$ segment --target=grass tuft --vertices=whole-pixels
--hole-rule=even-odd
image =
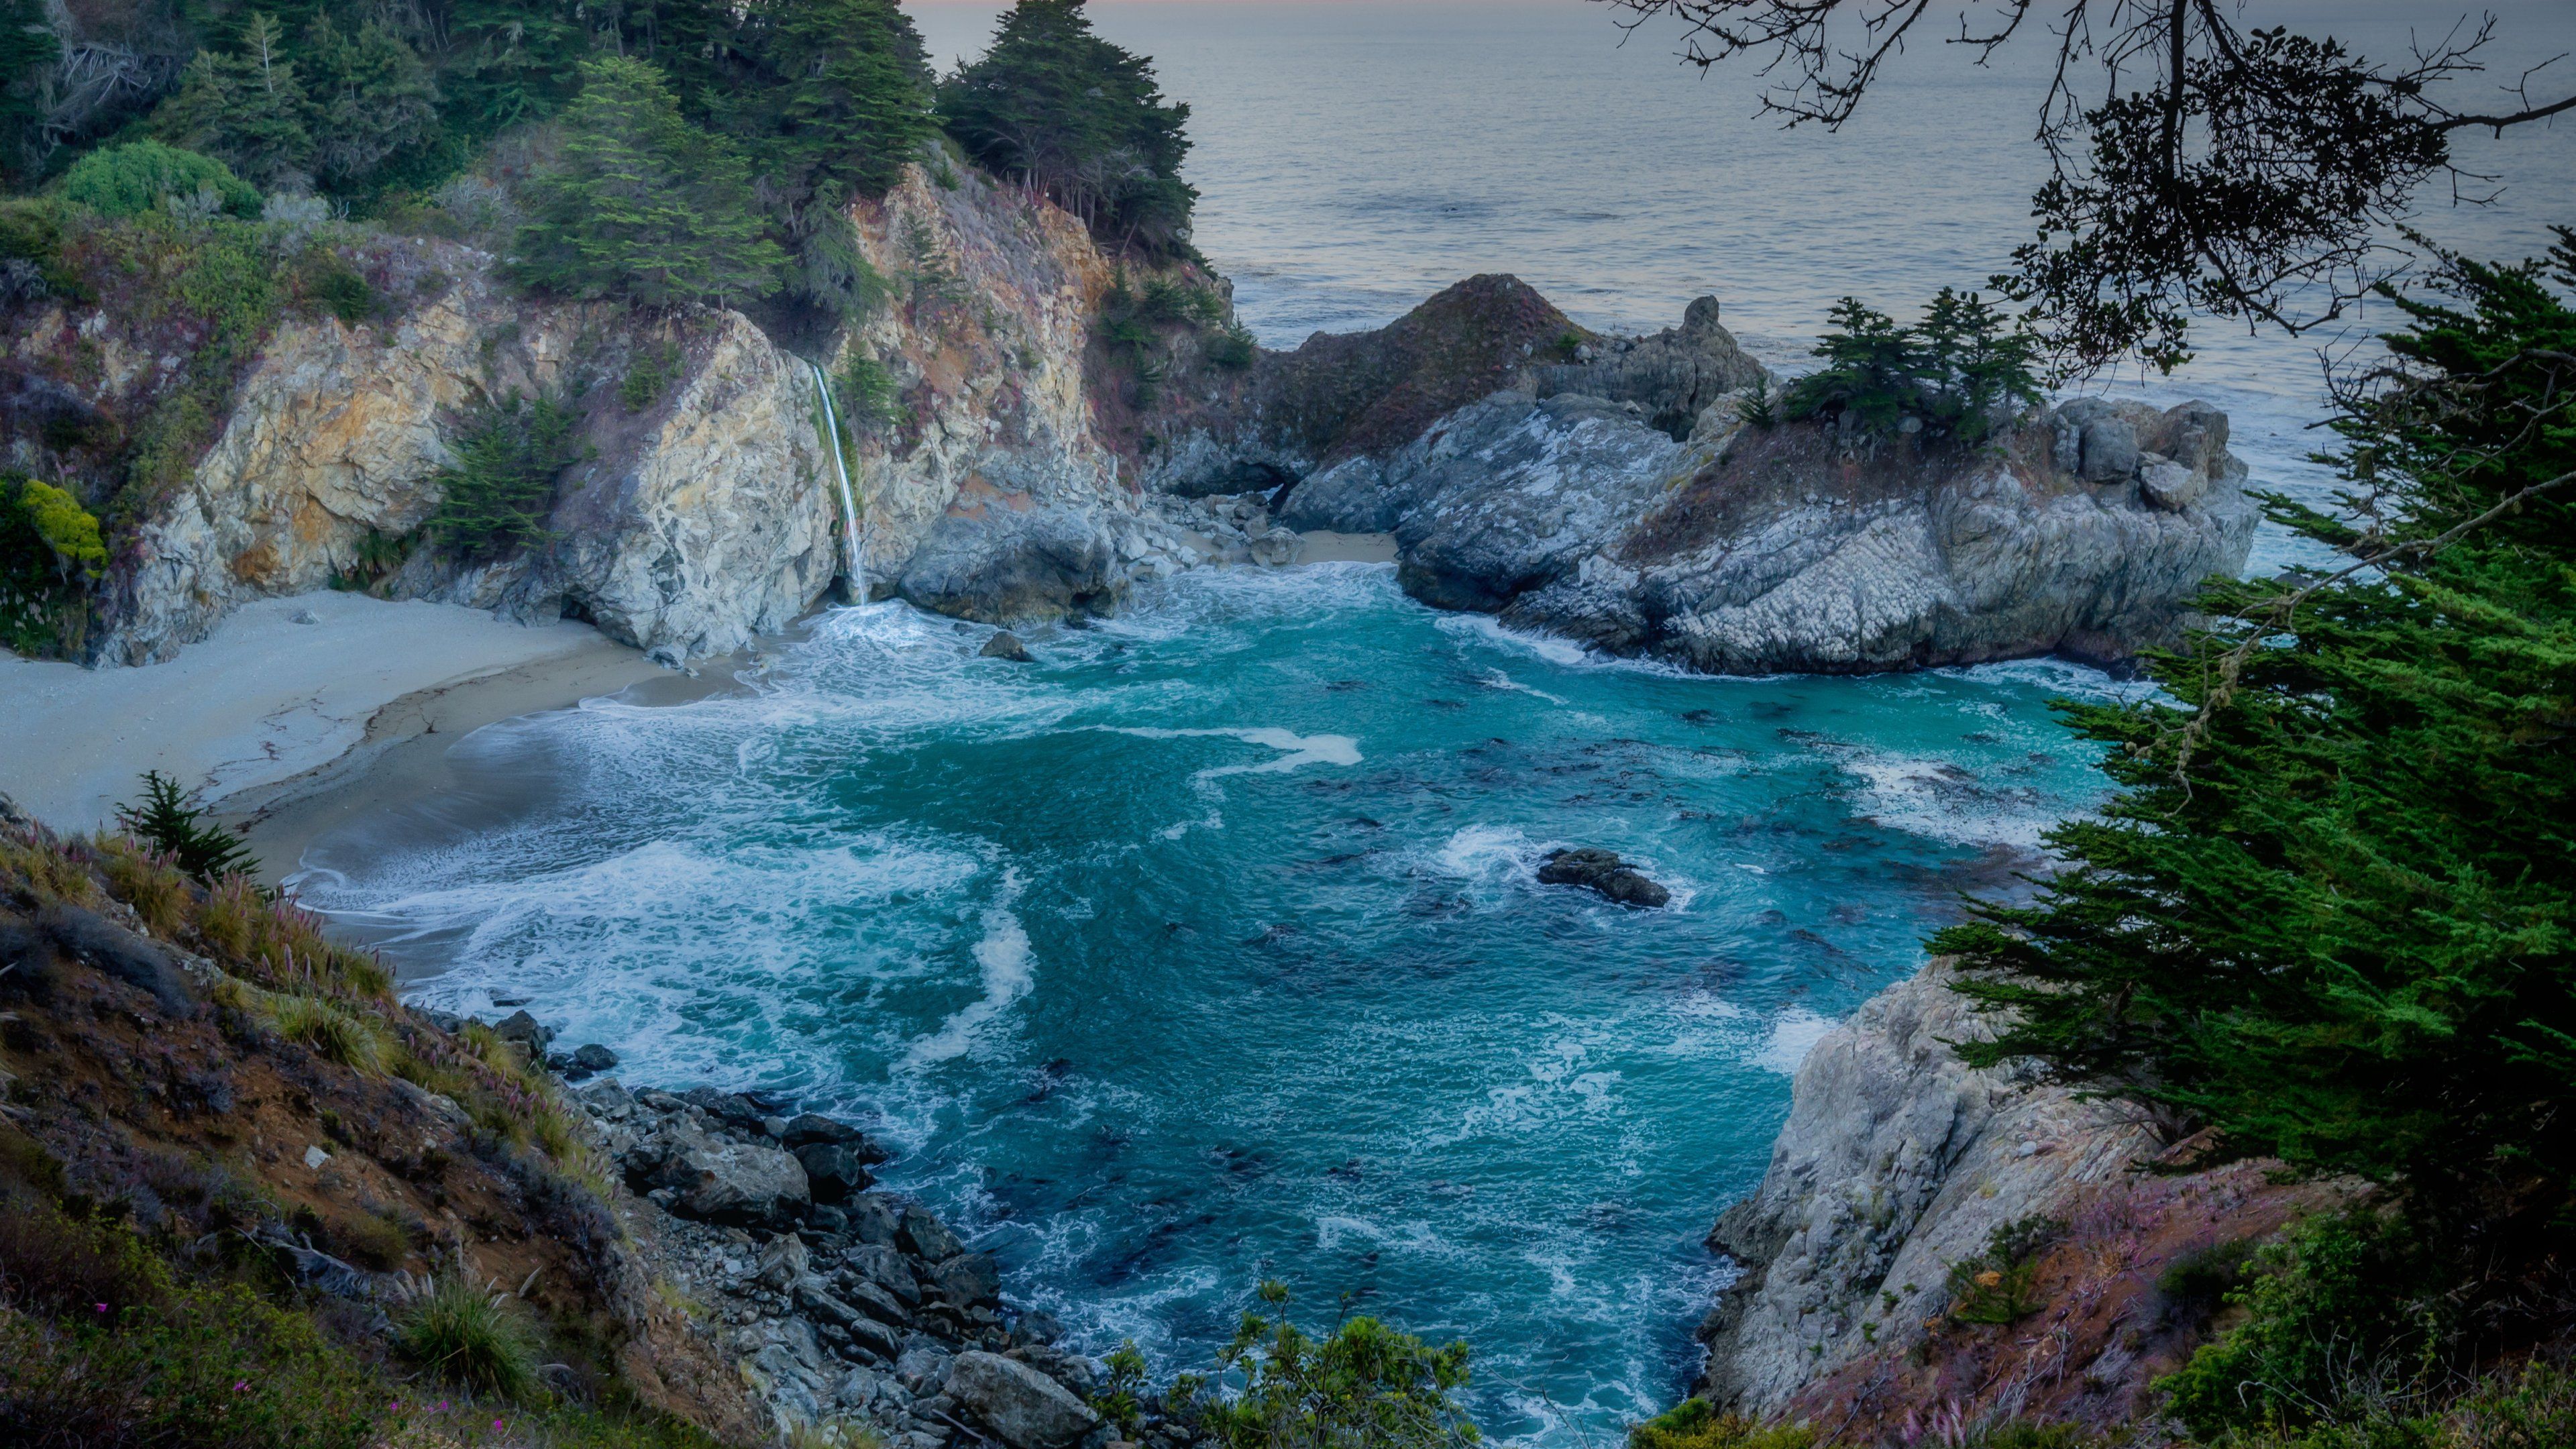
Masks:
[[[397,1321],[396,1345],[405,1356],[448,1381],[473,1390],[513,1399],[526,1394],[536,1381],[537,1336],[513,1298],[496,1287],[477,1288],[459,1272],[425,1278],[409,1294]]]

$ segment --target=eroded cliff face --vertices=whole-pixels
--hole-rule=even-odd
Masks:
[[[1100,439],[1085,363],[1092,325],[1116,271],[1078,220],[1029,193],[968,171],[932,176],[918,167],[880,201],[862,204],[855,213],[868,257],[902,292],[901,300],[841,341],[835,369],[857,348],[888,368],[901,388],[896,420],[859,438],[870,588],[942,612],[1000,622],[1108,609],[1135,578],[1172,571],[1169,533],[1145,515],[1133,470]]]
[[[2178,1366],[2205,1336],[2215,1303],[2174,1300],[2160,1285],[2166,1267],[2184,1255],[2272,1233],[2292,1216],[2341,1199],[2336,1187],[2275,1185],[2261,1162],[2186,1173],[2156,1170],[2192,1148],[2163,1143],[2133,1110],[1960,1061],[1950,1043],[1987,1037],[1989,1025],[1948,988],[1949,969],[1941,961],[1886,989],[1820,1040],[1795,1077],[1792,1108],[1758,1191],[1724,1211],[1708,1241],[1743,1266],[1700,1331],[1710,1350],[1699,1392],[1721,1405],[1768,1418],[1841,1426],[1870,1443],[1868,1431],[2019,1417],[2072,1420],[2096,1429],[2140,1422],[2154,1411],[2153,1378]],[[1953,1266],[1988,1272],[1995,1232],[2020,1225],[2031,1248],[2019,1297],[2028,1310],[2006,1323],[1963,1321]]]
[[[781,627],[821,594],[835,576],[834,516],[809,374],[739,313],[705,309],[658,317],[607,305],[549,305],[502,291],[487,255],[451,243],[397,243],[407,270],[430,281],[389,317],[356,324],[291,316],[276,325],[236,389],[215,441],[174,492],[142,520],[115,572],[98,657],[134,665],[168,658],[248,598],[371,585],[383,595],[470,603],[522,620],[587,617],[614,638],[679,659],[741,648],[757,632]],[[562,475],[542,543],[488,560],[463,560],[420,534],[439,504],[459,433],[480,408],[536,396],[564,399],[577,415],[580,459]],[[117,315],[112,297],[103,308],[51,310],[15,340],[19,366],[71,372],[81,350],[117,354],[142,321]],[[111,368],[97,373],[92,405],[104,409],[150,385],[149,372]],[[622,386],[641,368],[665,378],[644,396]]]
[[[290,315],[273,327],[234,388],[212,445],[133,529],[105,604],[95,659],[140,664],[169,657],[247,599],[346,586],[487,608],[523,622],[573,616],[674,663],[740,649],[814,606],[847,571],[839,487],[812,367],[739,312],[705,307],[669,313],[531,299],[499,283],[493,256],[449,242],[373,237],[353,245],[390,305],[368,322]],[[1114,271],[1077,221],[1041,200],[972,172],[912,170],[888,196],[853,209],[864,251],[892,288],[873,317],[814,349],[832,373],[864,351],[900,388],[891,418],[857,420],[846,431],[865,565],[851,592],[900,593],[929,608],[996,621],[1109,607],[1133,578],[1172,571],[1177,538],[1141,513],[1131,471],[1097,437],[1085,371],[1091,326]],[[36,418],[12,447],[25,453],[52,418],[142,417],[183,369],[148,318],[124,315],[112,296],[95,305],[52,305],[12,326],[10,412]],[[558,399],[576,413],[578,459],[560,476],[541,543],[484,557],[424,533],[472,418],[515,397]]]

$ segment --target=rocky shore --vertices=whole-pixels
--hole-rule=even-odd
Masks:
[[[631,1194],[618,1205],[653,1269],[699,1305],[719,1344],[782,1424],[865,1423],[893,1449],[999,1444],[1010,1449],[1105,1449],[1114,1437],[1090,1402],[1105,1382],[1099,1362],[1059,1347],[1064,1331],[1047,1314],[1008,1307],[1000,1268],[917,1201],[878,1190],[872,1171],[892,1155],[859,1128],[766,1094],[725,1092],[711,1087],[630,1089],[615,1075],[616,1057],[597,1045],[554,1051],[552,1034],[522,1010],[493,1025],[498,1035],[564,1078],[566,1094],[583,1110],[594,1145]],[[1148,1441],[1174,1446],[1191,1441],[1189,1431],[1150,1412],[1143,1424]],[[464,1019],[427,1014],[459,1031]]]
[[[579,619],[673,667],[747,648],[838,590],[999,624],[1113,610],[1133,585],[1205,563],[1293,563],[1302,533],[1393,535],[1404,587],[1420,600],[1707,672],[1886,670],[2057,652],[2106,661],[2171,638],[2202,579],[2242,567],[2255,517],[2221,412],[2082,399],[2024,415],[1982,446],[1857,439],[1758,415],[1776,380],[1724,327],[1713,296],[1652,337],[1599,336],[1511,276],[1471,277],[1375,332],[1316,336],[1293,351],[1218,352],[1198,323],[1156,323],[1147,364],[1104,342],[1106,318],[1134,284],[1070,216],[980,175],[937,184],[916,166],[884,197],[852,208],[863,251],[903,292],[867,319],[794,345],[731,309],[640,310],[530,299],[499,282],[494,257],[452,241],[370,235],[349,244],[382,307],[368,318],[284,317],[266,335],[185,483],[152,502],[113,562],[87,649],[90,662],[164,662],[246,601],[340,588],[468,605],[526,624]],[[188,342],[110,299],[17,301],[2,311],[0,460],[99,496],[121,475],[101,442],[164,401]],[[486,557],[426,538],[464,429],[514,397],[557,399],[574,425],[538,543]],[[820,380],[856,367],[892,389],[881,413],[839,435],[822,425]],[[1223,304],[1224,280],[1185,264],[1150,285]],[[859,537],[842,539],[844,469]]]

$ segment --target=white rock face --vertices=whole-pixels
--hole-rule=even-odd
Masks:
[[[683,658],[737,649],[807,608],[834,578],[833,516],[807,372],[737,312],[705,310],[663,320],[600,305],[545,305],[499,291],[485,256],[443,247],[457,281],[430,302],[382,325],[291,319],[279,326],[244,382],[221,434],[178,497],[143,529],[138,563],[119,585],[104,656],[135,665],[169,658],[245,600],[321,590],[360,572],[367,545],[412,535],[436,510],[457,427],[478,405],[535,395],[573,399],[590,456],[563,475],[545,543],[483,565],[463,566],[423,549],[379,593],[470,604],[525,622],[584,617],[620,641]],[[680,375],[640,412],[628,414],[615,384],[670,345],[679,348]]]
[[[1709,1240],[1745,1266],[1702,1331],[1711,1348],[1703,1386],[1716,1401],[1755,1414],[1779,1413],[1801,1389],[1867,1353],[1897,1351],[1924,1337],[1924,1322],[1947,1312],[1950,1265],[1978,1256],[1997,1227],[2058,1212],[2082,1186],[2115,1177],[2155,1147],[2149,1134],[2105,1104],[2078,1103],[2067,1091],[2022,1083],[2003,1072],[1971,1070],[1945,1043],[1989,1034],[1967,1003],[1947,989],[1947,969],[1939,962],[1887,989],[1817,1042],[1795,1077],[1792,1109],[1759,1190],[1723,1214]]]

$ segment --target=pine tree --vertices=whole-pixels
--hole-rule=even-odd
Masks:
[[[659,71],[642,61],[611,57],[585,64],[583,90],[563,114],[560,151],[529,183],[530,219],[518,236],[512,268],[519,280],[535,288],[581,298],[617,296],[652,306],[759,296],[772,288],[785,256],[760,234],[744,163],[730,145],[685,121]]]
[[[826,199],[881,194],[898,180],[903,167],[938,129],[931,112],[933,77],[918,29],[888,0],[767,0],[752,12],[749,38],[773,82],[733,115],[757,128],[747,138],[764,173],[791,191]]]
[[[60,46],[39,0],[0,0],[0,176],[21,180],[38,168],[34,148],[43,111],[37,95],[39,76],[60,58]]]
[[[423,61],[400,38],[373,19],[363,23],[354,36],[342,34],[326,14],[316,19],[307,39],[305,67],[314,110],[314,166],[321,180],[335,189],[353,189],[366,183],[391,157],[425,146],[438,127],[438,92]]]
[[[1163,102],[1149,61],[1094,35],[1082,0],[1021,0],[1001,23],[988,53],[941,86],[939,101],[941,120],[981,166],[1037,185],[1107,238],[1162,254],[1185,250],[1196,194],[1178,175],[1187,151],[1187,106]]]
[[[177,866],[204,884],[213,885],[224,876],[253,870],[257,863],[245,840],[235,831],[209,819],[203,809],[190,804],[187,795],[174,780],[153,769],[143,776],[144,794],[142,800],[116,808],[117,822],[129,835],[172,857]]]
[[[2482,1240],[2507,1261],[2544,1241],[2524,1232],[2576,1208],[2576,847],[2576,336],[2576,234],[2562,230],[2548,266],[2495,267],[2447,257],[2433,297],[2394,297],[2409,325],[2387,340],[2393,364],[2339,390],[2339,468],[2354,486],[2347,518],[2270,500],[2275,518],[2354,557],[2340,572],[2215,585],[2204,603],[2217,623],[2150,669],[2175,704],[2066,706],[2082,733],[2113,746],[2103,767],[2122,790],[2099,818],[2063,825],[2050,840],[2068,864],[2027,908],[1988,904],[1932,945],[1961,957],[1964,991],[2007,1023],[1995,1041],[1961,1048],[1972,1063],[2030,1059],[2058,1077],[2216,1129],[2216,1156],[2272,1155],[2307,1173],[2351,1173],[2388,1186],[2431,1222],[2497,1230]]]
[[[178,90],[154,111],[150,128],[162,138],[224,162],[234,173],[263,190],[297,190],[310,187],[314,145],[310,124],[315,112],[292,60],[286,56],[281,29],[274,18],[263,12],[252,15],[239,49],[228,54],[202,51],[188,65]]]

